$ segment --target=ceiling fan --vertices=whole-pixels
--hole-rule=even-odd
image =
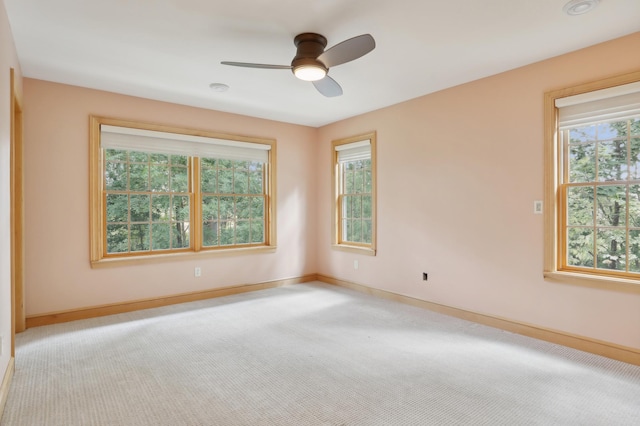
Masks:
[[[297,52],[290,65],[277,65],[224,61],[220,64],[242,67],[270,69],[290,69],[298,79],[311,81],[317,90],[326,97],[333,97],[342,95],[343,91],[340,85],[328,75],[329,68],[360,58],[375,48],[375,41],[370,34],[365,34],[348,39],[326,50],[327,40],[324,36],[314,33],[301,33],[294,38],[294,43],[297,48]]]

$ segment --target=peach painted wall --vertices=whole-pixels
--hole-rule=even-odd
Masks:
[[[505,318],[640,349],[640,291],[624,292],[558,283],[543,279],[543,215],[533,215],[533,200],[543,200],[543,94],[548,91],[640,69],[640,32],[626,37],[433,94],[326,126],[319,130],[319,186],[318,273],[454,307]],[[374,258],[331,250],[331,224],[330,141],[373,130],[378,131],[378,254]],[[429,282],[422,282],[422,272],[429,272]],[[359,270],[353,268],[354,259],[359,259]]]
[[[315,129],[208,110],[165,103],[25,78],[24,82],[25,102],[25,144],[26,308],[27,316],[120,302],[300,276],[316,272],[316,240],[307,233],[316,223],[316,186]],[[91,269],[89,261],[88,162],[88,126],[90,114],[257,137],[277,139],[277,219],[278,247],[276,253],[228,256],[214,256],[203,259]],[[202,267],[202,277],[194,278],[195,266]]]
[[[21,75],[14,44],[5,8],[4,2],[0,0],[0,335],[3,339],[2,355],[0,355],[0,383],[3,379],[11,357],[11,258],[10,217],[10,151],[11,129],[11,108],[10,68],[14,68],[18,91],[17,96],[21,98]]]

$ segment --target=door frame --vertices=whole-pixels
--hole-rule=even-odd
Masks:
[[[15,70],[11,67],[10,71],[11,97],[11,135],[10,158],[11,230],[11,269],[12,319],[11,354],[15,357],[15,334],[24,331],[26,326],[24,303],[24,178],[23,155],[23,111],[17,85]]]

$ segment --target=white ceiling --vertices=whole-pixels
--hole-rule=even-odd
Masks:
[[[640,30],[640,0],[603,0],[591,13],[571,17],[563,13],[564,0],[240,0],[4,0],[24,76],[153,99],[316,127],[635,32]],[[369,33],[376,39],[376,49],[361,59],[331,68],[330,75],[343,86],[344,93],[341,97],[325,98],[310,83],[297,80],[290,71],[241,68],[220,65],[222,60],[289,65],[296,51],[292,38],[302,32],[318,32],[328,39],[328,47],[360,34]],[[217,93],[209,89],[209,83],[224,83],[231,87],[226,93]]]

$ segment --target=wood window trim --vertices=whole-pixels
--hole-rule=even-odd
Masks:
[[[595,91],[640,81],[640,71],[629,73],[557,90],[546,92],[544,96],[544,241],[544,266],[543,277],[547,279],[569,284],[627,292],[640,293],[640,279],[618,273],[608,274],[606,272],[594,273],[578,268],[563,268],[561,263],[562,219],[562,195],[559,190],[561,168],[559,162],[562,148],[558,146],[558,110],[555,105],[556,99]]]
[[[373,256],[377,254],[377,145],[377,133],[375,131],[357,135],[351,137],[333,140],[331,145],[332,183],[332,200],[333,205],[332,220],[332,248],[338,251]],[[340,195],[339,180],[340,173],[338,159],[337,146],[348,144],[363,140],[369,140],[371,147],[372,195],[372,210],[371,214],[372,228],[372,239],[371,244],[340,243],[340,206],[339,199]]]
[[[277,244],[276,217],[276,157],[276,141],[272,139],[250,137],[161,125],[92,115],[89,120],[89,204],[90,264],[92,268],[97,268],[136,264],[154,263],[178,260],[199,259],[204,257],[267,253],[276,252]],[[265,210],[265,234],[266,244],[258,246],[202,247],[202,239],[199,225],[193,235],[190,249],[180,249],[155,253],[140,253],[105,257],[105,236],[104,231],[106,224],[103,209],[103,157],[100,145],[100,124],[164,132],[270,145],[269,160],[266,166],[265,175],[269,177],[266,182],[266,198],[268,206]],[[194,158],[191,163],[189,179],[193,188],[191,199],[193,206],[191,214],[191,221],[201,220],[201,213],[198,207],[201,200],[200,190],[195,189],[200,187],[199,164],[198,158]]]

